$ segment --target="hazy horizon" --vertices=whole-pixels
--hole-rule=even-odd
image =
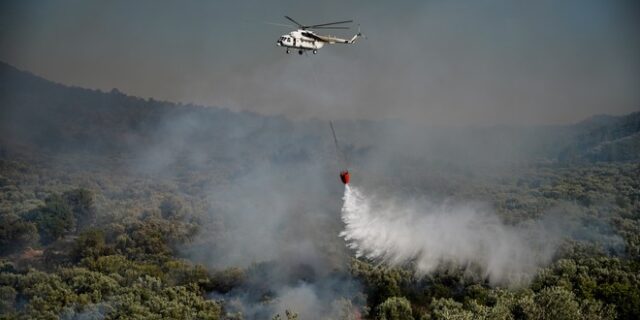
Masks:
[[[106,91],[115,88],[130,95],[180,103],[222,107],[235,111],[250,111],[266,115],[284,115],[293,119],[398,119],[443,126],[488,125],[534,125],[575,123],[596,114],[620,115],[640,110],[640,6],[632,1],[585,1],[518,3],[493,0],[478,2],[450,1],[408,1],[395,3],[360,1],[319,3],[283,1],[276,3],[222,1],[207,3],[139,2],[133,3],[116,1],[107,3],[72,1],[49,3],[21,1],[3,3],[0,12],[0,60],[54,82]],[[279,36],[290,31],[264,22],[287,23],[285,13],[305,23],[319,23],[353,18],[367,37],[353,46],[326,46],[316,55],[288,55],[274,44]],[[338,30],[341,36],[350,36],[356,30]]]

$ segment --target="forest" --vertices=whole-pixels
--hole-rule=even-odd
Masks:
[[[56,84],[4,64],[0,64],[0,319],[506,319],[639,319],[640,311],[640,112],[622,116],[596,116],[574,125],[527,128],[468,128],[457,132],[371,121],[340,121],[336,123],[350,158],[355,184],[387,194],[427,195],[436,201],[475,201],[492,209],[508,226],[529,223],[553,214],[566,229],[550,263],[538,269],[526,283],[497,285],[459,265],[426,274],[418,274],[411,262],[394,267],[355,255],[338,235],[343,228],[340,212],[342,189],[327,121],[318,120],[292,121],[282,117],[232,112],[221,108],[179,104],[129,96],[117,90],[104,92]],[[389,132],[404,138],[393,141]]]

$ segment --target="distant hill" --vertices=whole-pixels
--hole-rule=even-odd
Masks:
[[[177,104],[125,95],[116,89],[106,92],[62,85],[51,82],[0,62],[0,121],[4,133],[24,143],[35,143],[38,147],[50,150],[62,150],[121,151],[149,143],[160,126],[164,125],[169,116],[179,120],[186,115],[208,121],[211,126],[222,130],[247,124],[263,117],[247,113],[240,114],[219,108]]]
[[[621,161],[636,160],[640,159],[640,111],[623,116],[616,116],[598,115],[585,120],[573,126],[573,130],[576,132],[571,144],[564,149],[559,155],[560,161],[574,161],[578,160],[597,161]]]
[[[127,158],[160,168],[179,163],[199,167],[213,167],[226,164],[238,167],[249,167],[265,161],[276,164],[288,165],[326,158],[325,162],[335,162],[336,157],[327,122],[319,120],[292,121],[280,116],[267,116],[246,112],[234,112],[222,108],[180,104],[126,95],[116,89],[106,92],[58,84],[0,62],[0,156],[18,147],[42,153],[79,153],[105,158]],[[447,129],[413,127],[397,121],[337,121],[337,129],[346,149],[354,162],[368,162],[371,154],[388,162],[396,162],[401,157],[414,157],[410,162],[418,166],[430,161],[442,163],[478,161],[483,162],[562,161],[627,161],[640,159],[640,111],[624,116],[595,116],[575,125],[534,127],[502,127]]]
[[[133,162],[145,162],[144,166],[164,166],[180,163],[199,166],[216,166],[227,163],[237,166],[249,166],[258,159],[268,159],[274,161],[297,161],[308,158],[307,151],[318,144],[317,134],[309,136],[315,127],[306,123],[297,124],[279,116],[264,116],[247,112],[234,112],[221,108],[179,104],[125,95],[116,89],[106,92],[57,84],[17,69],[5,63],[0,63],[0,153],[20,148],[47,154],[62,154],[79,153],[93,157],[127,159]]]

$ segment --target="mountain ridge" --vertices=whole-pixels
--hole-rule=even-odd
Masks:
[[[283,152],[301,159],[309,156],[309,150],[325,148],[329,139],[324,139],[326,120],[290,120],[282,116],[233,111],[226,108],[177,103],[127,95],[115,88],[108,92],[57,83],[0,61],[0,122],[4,145],[20,142],[45,150],[62,152],[82,150],[93,152],[124,153],[156,143],[173,140],[178,135],[199,147],[207,146],[211,140],[217,140],[223,147],[216,157],[230,157],[223,152],[233,148],[229,145],[246,144],[257,149],[247,151],[276,159],[285,159]],[[515,146],[518,152],[538,153],[544,158],[556,159],[562,162],[589,161],[626,161],[640,159],[638,136],[640,129],[640,111],[625,115],[595,115],[574,124],[554,126],[536,126],[531,129],[499,126],[464,129],[471,145],[487,144],[492,148],[500,148],[506,145],[517,145],[518,140],[500,138],[513,135],[527,137],[522,143],[533,141],[539,145],[531,148]],[[370,139],[358,147],[366,149],[375,143],[381,127],[403,127],[395,121],[344,121],[340,130],[349,140]],[[277,141],[277,146],[269,151],[270,141]],[[442,146],[453,145],[447,141],[437,143]]]

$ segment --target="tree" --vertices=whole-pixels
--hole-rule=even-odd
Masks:
[[[16,290],[9,286],[0,286],[0,314],[7,314],[14,311],[14,307],[16,296]]]
[[[26,247],[36,244],[38,241],[39,237],[36,225],[33,223],[22,220],[21,218],[11,214],[2,214],[0,217],[0,254],[9,254],[20,251]]]
[[[161,215],[164,219],[176,220],[180,220],[185,216],[184,203],[179,198],[175,197],[166,197],[162,202],[159,207]]]
[[[243,269],[235,267],[236,268],[230,268],[215,272],[211,277],[211,280],[207,287],[208,290],[215,291],[225,294],[235,288],[241,285],[246,282],[247,276]]]
[[[63,193],[62,197],[72,210],[72,211],[77,223],[77,229],[81,231],[90,226],[96,223],[97,211],[94,204],[94,197],[92,192],[86,189],[79,188],[73,190],[67,191]]]
[[[367,288],[367,303],[372,306],[378,305],[390,297],[401,296],[401,285],[412,277],[410,272],[394,268],[387,268],[383,266],[373,266],[366,262],[354,259],[351,265],[351,273],[355,276],[361,279]]]
[[[433,319],[450,320],[469,320],[473,319],[473,313],[467,310],[463,309],[463,305],[461,303],[457,302],[450,298],[441,298],[439,299],[434,299],[430,305],[431,313]]]
[[[28,213],[26,219],[35,223],[40,234],[40,238],[43,244],[48,244],[60,238],[64,235],[74,230],[75,226],[75,218],[71,209],[64,199],[64,198],[58,195],[52,195],[45,200],[45,205]]]
[[[96,258],[100,256],[105,250],[105,241],[104,234],[101,230],[95,229],[91,229],[85,231],[79,235],[78,239],[76,239],[71,255],[73,260],[77,262],[87,257],[92,258]]]
[[[413,320],[412,310],[410,302],[406,298],[402,297],[390,297],[377,307],[376,319],[383,320]]]
[[[543,289],[536,295],[534,299],[539,308],[540,313],[539,318],[542,320],[563,320],[580,319],[580,314],[579,305],[573,293],[562,287],[549,287]]]

